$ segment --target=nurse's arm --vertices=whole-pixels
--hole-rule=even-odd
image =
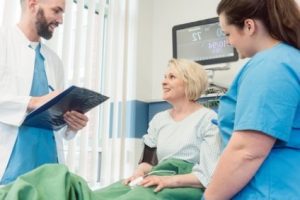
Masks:
[[[212,179],[206,190],[204,195],[206,200],[226,200],[230,199],[244,187],[251,179],[255,174],[261,165],[268,155],[276,140],[276,139],[261,132],[255,131],[236,131],[231,138],[220,159],[215,171]]]

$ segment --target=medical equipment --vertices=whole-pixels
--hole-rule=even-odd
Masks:
[[[238,60],[238,55],[236,49],[228,44],[227,39],[220,27],[218,17],[203,20],[182,24],[174,26],[172,30],[173,54],[173,58],[182,58],[189,59],[204,65],[218,64],[221,63],[223,64],[229,62]],[[222,66],[203,66],[206,68],[218,70],[224,70],[228,68],[228,66],[224,65]]]

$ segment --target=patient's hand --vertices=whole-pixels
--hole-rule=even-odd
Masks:
[[[152,176],[147,176],[140,184],[140,186],[148,187],[155,186],[157,187],[154,190],[154,192],[158,192],[162,190],[163,188],[167,188],[174,187],[174,184],[172,184],[172,177],[175,177],[173,176],[160,176],[150,175]]]
[[[139,177],[141,177],[145,175],[145,173],[139,170],[136,170],[132,176],[128,178],[123,181],[124,184],[127,185],[132,181]]]
[[[123,181],[124,184],[127,185],[132,181],[139,177],[146,175],[149,171],[150,172],[153,166],[147,163],[141,163],[135,171],[132,176],[128,178]]]

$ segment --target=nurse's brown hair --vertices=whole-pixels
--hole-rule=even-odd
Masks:
[[[295,0],[221,0],[217,8],[218,16],[222,13],[225,15],[226,20],[228,24],[234,25],[240,28],[244,28],[244,21],[247,19],[253,19],[260,20],[264,25],[271,36],[275,39],[289,44],[299,49],[300,49],[300,15],[299,8]]]

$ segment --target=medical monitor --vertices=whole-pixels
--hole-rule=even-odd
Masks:
[[[173,54],[173,58],[183,58],[192,60],[204,65],[216,64],[229,62],[238,60],[238,55],[236,49],[231,46],[227,44],[226,38],[220,27],[218,17],[212,18],[189,23],[182,24],[174,26],[172,30]]]

